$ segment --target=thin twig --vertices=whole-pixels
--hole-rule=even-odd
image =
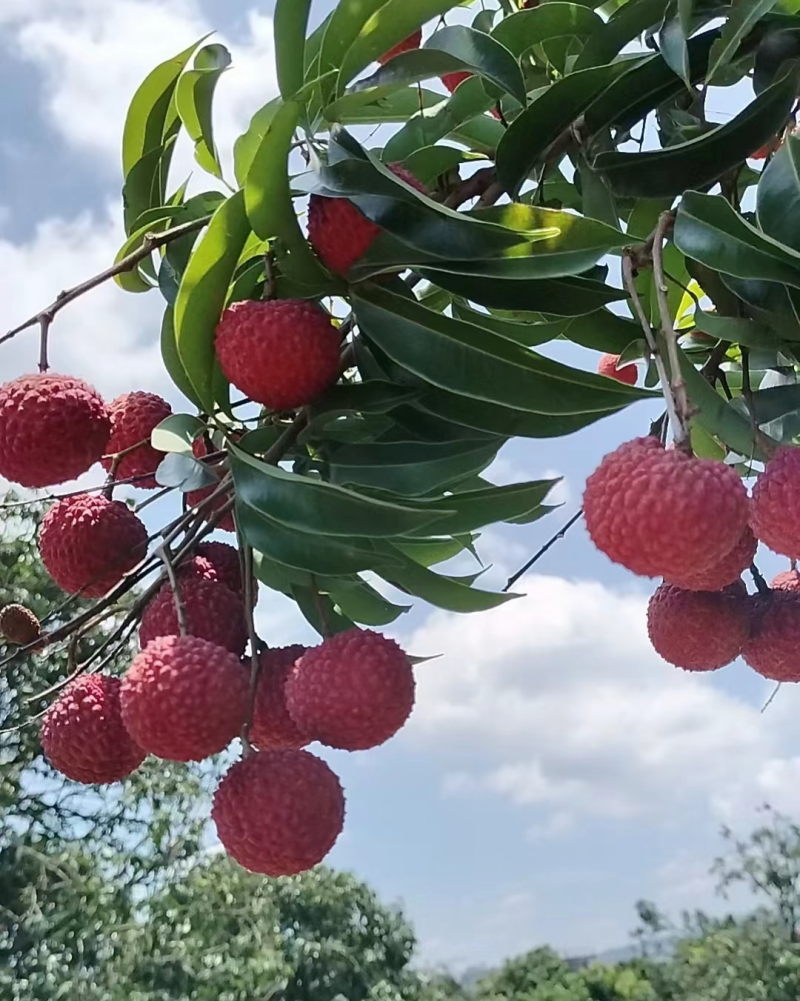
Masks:
[[[133,507],[133,511],[137,514],[150,505],[166,496],[178,488],[171,486],[169,487],[165,487]]]
[[[180,636],[187,636],[187,631],[186,616],[183,601],[181,596],[178,578],[173,563],[168,543],[166,541],[158,548],[157,553],[164,564],[165,569],[173,594],[173,599],[178,626]]]
[[[583,514],[583,510],[581,509],[554,535],[515,573],[509,578],[502,590],[503,592],[507,592],[524,574],[528,572],[539,559],[559,540],[563,538],[571,527],[580,520]]]
[[[782,682],[778,682],[767,700],[761,709],[759,713],[763,714],[771,704],[775,698],[783,683]]]
[[[680,366],[680,349],[678,339],[670,313],[667,295],[668,291],[663,262],[663,250],[664,244],[674,224],[674,213],[668,210],[660,215],[654,236],[652,254],[655,289],[660,318],[661,332],[667,347],[667,352],[671,373],[670,387],[674,399],[675,421],[673,433],[676,448],[691,454],[690,431],[690,405]]]
[[[85,494],[104,491],[107,486],[107,481],[102,484],[78,489],[62,494],[49,494],[27,499],[0,504],[0,510],[6,510],[53,502]],[[148,478],[150,474],[139,474],[139,475],[116,481],[115,486],[134,484]]]
[[[770,593],[770,589],[765,579],[758,569],[754,561],[749,568],[752,577],[758,591],[762,595]]]
[[[48,356],[49,328],[52,322],[52,316],[48,314],[42,316],[39,321],[40,329],[40,350],[38,366],[39,372],[43,373],[47,372],[49,367]]]
[[[448,193],[443,202],[444,206],[455,209],[476,197],[483,196],[489,187],[497,181],[497,173],[495,167],[487,167],[478,170],[468,177],[462,180]]]
[[[240,734],[245,757],[254,751],[249,740],[249,733],[252,726],[260,668],[260,655],[258,638],[255,627],[253,605],[253,580],[252,547],[247,543],[237,519],[235,519],[242,561],[244,609],[250,649],[250,673],[248,694],[245,717]]]
[[[627,253],[623,256],[622,264],[623,281],[632,301],[636,315],[640,322],[651,356],[656,367],[664,398],[670,426],[675,430],[678,426],[678,420],[675,407],[675,400],[672,392],[668,373],[659,349],[658,343],[644,310],[635,285],[634,262],[631,254]]]
[[[162,246],[201,229],[209,222],[212,216],[208,215],[171,228],[159,233],[155,232],[145,234],[141,246],[110,267],[76,286],[61,292],[50,305],[11,330],[0,338],[0,345],[32,326],[52,323],[58,312],[77,298],[119,275],[131,271],[141,262]]]

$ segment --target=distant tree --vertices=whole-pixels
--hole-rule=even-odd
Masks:
[[[483,999],[505,998],[510,1000],[529,996],[540,986],[566,980],[570,971],[569,965],[549,947],[540,947],[506,961],[499,970],[478,981],[475,988],[476,998]]]

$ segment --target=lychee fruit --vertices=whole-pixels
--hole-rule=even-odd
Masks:
[[[206,579],[218,581],[240,596],[243,594],[240,557],[237,549],[225,543],[213,541],[200,543],[194,550],[194,558],[181,565],[181,569],[186,568],[191,575],[205,577]]]
[[[221,842],[227,853],[248,870],[274,877],[300,873],[318,864],[332,848],[343,828],[345,809],[344,794],[338,778],[325,762],[305,750],[269,750],[251,754],[233,765],[221,780],[214,797],[211,815]]]
[[[747,568],[751,565],[756,552],[758,543],[750,528],[746,527],[739,540],[728,554],[720,560],[706,568],[689,571],[678,578],[670,578],[667,582],[688,590],[703,591],[718,591],[735,582]]]
[[[456,71],[442,76],[441,81],[448,91],[452,94],[462,82],[471,77],[474,73],[466,71]]]
[[[109,472],[113,464],[113,455],[141,443],[139,447],[120,460],[114,477],[118,480],[136,478],[135,487],[153,489],[158,486],[154,473],[165,455],[150,445],[150,434],[172,411],[170,405],[158,395],[138,391],[125,394],[114,400],[109,406],[112,427],[111,436],[106,447],[106,457],[101,460],[104,468]]]
[[[327,312],[317,305],[305,300],[278,299],[267,301],[237,301],[226,309],[217,327],[215,344],[218,361],[226,378],[249,398],[275,411],[290,410],[310,403],[336,381],[341,367],[341,336]]]
[[[800,591],[800,571],[790,569],[790,570],[781,572],[775,576],[770,585],[772,590],[777,590]]]
[[[635,364],[630,364],[618,367],[620,356],[607,353],[602,355],[598,363],[598,374],[614,379],[619,382],[632,386],[636,384],[638,376],[638,371]]]
[[[414,705],[415,685],[411,662],[396,642],[370,630],[351,629],[339,633],[307,652],[296,662],[286,683],[286,702],[291,717],[302,732],[308,733],[329,746],[346,750],[368,749],[382,744],[396,733],[408,719]]]
[[[104,454],[112,430],[107,407],[100,396],[90,385],[77,378],[47,373],[23,376],[0,386],[0,475],[15,483],[31,488],[47,487],[73,479],[85,472]]]
[[[740,539],[748,520],[748,502],[746,490],[735,470],[720,462],[689,457],[678,450],[666,450],[654,436],[628,441],[606,456],[587,480],[583,501],[586,526],[593,543],[613,561],[640,575],[678,579],[716,564],[729,553]]]
[[[86,673],[69,683],[45,713],[41,727],[41,743],[46,757],[54,768],[72,780],[86,784],[115,782],[128,776],[138,768],[146,756],[146,751],[133,740],[123,724],[120,706],[121,682],[117,677]]]
[[[218,489],[218,483],[210,486],[187,492],[186,498],[187,504],[191,507],[197,506]],[[206,520],[210,520],[213,515],[230,500],[230,492],[225,491],[217,496],[211,504],[204,508],[204,513]],[[229,511],[215,524],[218,529],[234,533],[236,529],[233,513]],[[195,458],[202,459],[209,453],[205,440],[201,437],[194,440],[192,450]]]
[[[750,634],[743,645],[742,655],[747,664],[764,677],[781,682],[800,682],[800,594],[792,590],[783,589],[764,594],[756,594],[750,599],[752,624]]]
[[[178,581],[188,633],[217,645],[240,656],[246,646],[247,632],[242,599],[220,582],[193,576],[181,576]],[[141,621],[139,633],[140,646],[142,650],[158,637],[179,635],[179,627],[173,592],[169,585],[164,585],[145,609]]]
[[[800,448],[789,446],[778,449],[757,478],[752,493],[751,526],[756,536],[775,552],[794,558],[800,557]]]
[[[418,30],[383,54],[377,61],[382,65],[394,57],[403,53],[419,49],[422,38],[422,29]]]
[[[381,231],[380,227],[364,216],[351,201],[345,198],[334,198],[312,195],[309,200],[308,215],[308,231],[310,242],[328,269],[336,274],[344,276],[356,261],[362,258]],[[406,184],[419,191],[424,193],[424,186],[407,170],[398,163],[388,164],[389,169]]]
[[[14,603],[0,609],[0,635],[8,641],[20,646],[27,646],[39,638],[41,631],[41,625],[35,614],[23,605]]]
[[[239,732],[244,722],[247,698],[247,683],[237,657],[221,647],[196,636],[160,636],[136,656],[122,679],[121,698],[122,715],[126,728],[136,742],[157,757],[175,761],[198,761],[223,750]]]
[[[747,593],[743,583],[739,582],[719,592],[685,590],[669,584],[662,584],[650,599],[647,616],[648,632],[653,648],[669,663],[689,671],[704,671],[717,669],[731,662],[740,654],[749,629]]]
[[[266,649],[260,656],[260,665],[252,723],[248,735],[250,742],[260,749],[294,749],[303,747],[311,740],[310,735],[300,730],[290,715],[286,706],[285,685],[295,663],[306,651],[306,647],[298,644],[282,648]],[[246,662],[249,675],[250,664]]]
[[[102,597],[121,581],[125,574],[136,566],[146,554],[147,531],[143,523],[124,503],[107,499],[101,495],[81,494],[56,501],[50,508],[43,519],[39,535],[39,549],[44,566],[57,585],[70,594],[80,593],[86,597]]]

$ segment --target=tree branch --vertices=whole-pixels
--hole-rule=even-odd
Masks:
[[[516,572],[509,578],[502,590],[503,592],[507,592],[524,574],[528,572],[541,557],[559,540],[565,536],[567,532],[573,525],[579,521],[583,514],[583,509],[579,509],[576,514],[554,535]]]
[[[61,292],[50,305],[1,337],[0,344],[4,343],[23,331],[38,324],[43,332],[45,368],[46,366],[46,334],[57,313],[67,305],[84,294],[119,275],[133,270],[139,263],[161,247],[177,239],[202,229],[209,221],[212,216],[208,215],[182,224],[159,233],[153,232],[145,234],[142,245],[122,259],[103,271],[76,286]]]

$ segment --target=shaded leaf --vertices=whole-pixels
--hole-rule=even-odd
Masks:
[[[723,27],[721,36],[712,49],[708,72],[708,82],[713,84],[720,71],[736,54],[742,40],[757,21],[774,7],[779,0],[732,0],[730,11]]]
[[[757,189],[757,216],[759,225],[766,234],[796,251],[800,251],[800,136],[788,134],[783,145],[775,154],[763,171]]]
[[[289,100],[302,88],[304,81],[304,56],[306,29],[311,6],[311,0],[276,0],[273,16],[276,67],[279,89],[284,100]]]
[[[157,425],[151,433],[150,440],[153,448],[163,452],[192,454],[192,441],[205,431],[205,425],[198,417],[188,414],[171,414]]]
[[[466,613],[487,610],[514,598],[519,595],[494,593],[471,587],[452,577],[437,574],[406,558],[401,568],[395,568],[379,573],[384,579],[410,594],[417,596],[437,607],[460,613]]]

